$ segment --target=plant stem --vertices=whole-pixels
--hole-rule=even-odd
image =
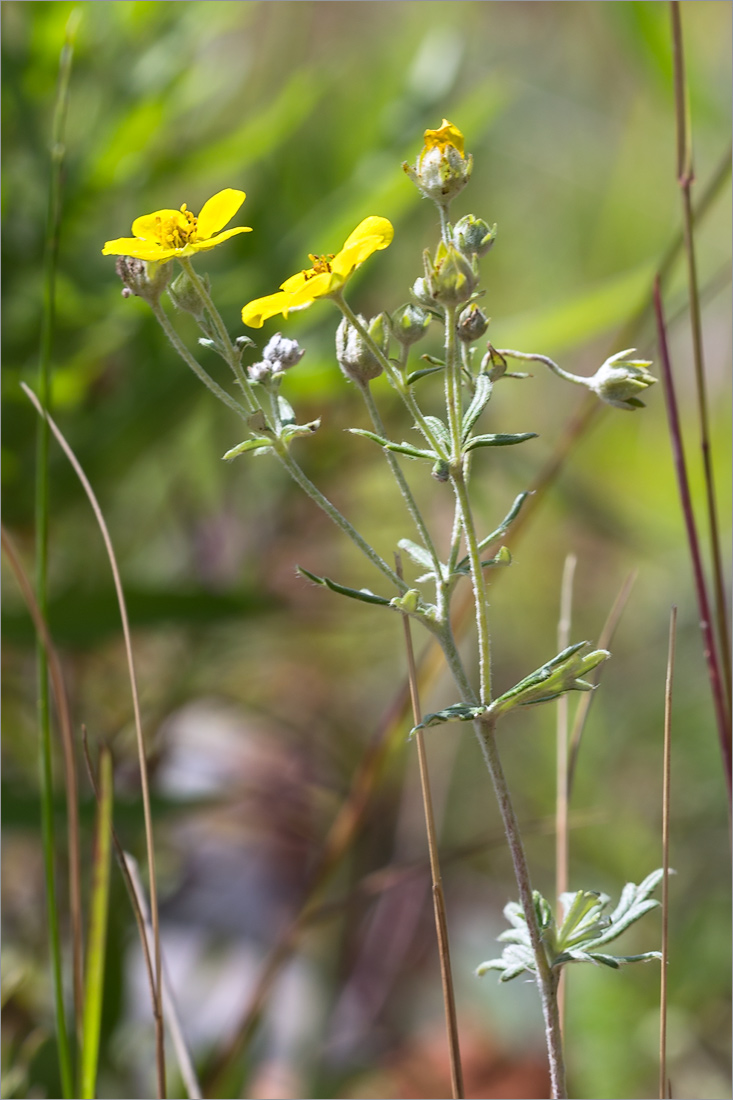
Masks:
[[[557,927],[561,926],[563,916],[559,900],[562,894],[568,891],[569,873],[568,815],[569,811],[568,726],[568,694],[561,694],[557,700],[556,741],[556,848],[555,855],[557,915],[556,919]],[[560,610],[557,633],[558,652],[564,650],[570,643],[573,583],[577,559],[574,554],[567,554],[564,566],[561,587]],[[565,990],[567,979],[565,971],[561,970],[558,982],[558,1012],[561,1029],[564,1033]]]
[[[678,149],[677,174],[682,199],[684,244],[687,266],[689,303],[701,449],[703,460],[706,505],[707,509],[717,629],[728,707],[730,712],[732,694],[729,628],[726,614],[727,610],[710,441],[703,348],[701,311],[695,252],[691,190],[694,177],[691,135],[686,94],[682,30],[679,1],[672,0],[671,7],[675,85],[675,111]]]
[[[510,349],[500,349],[495,353],[501,356],[526,361],[534,361],[543,363],[547,366],[559,377],[569,382],[587,387],[588,381],[586,378],[569,373],[564,370],[548,356],[537,353],[525,353]]]
[[[664,1100],[668,1096],[666,1056],[667,1040],[667,977],[668,959],[669,869],[670,796],[671,778],[671,715],[676,635],[677,606],[672,606],[670,617],[667,668],[665,691],[663,765],[662,847],[663,851],[662,906],[662,938],[660,996],[660,1043],[659,1066],[659,1092],[660,1100]]]
[[[248,414],[236,400],[214,381],[188,350],[176,332],[159,303],[150,304],[156,319],[163,329],[171,344],[178,354],[209,390],[223,403],[247,422]]]
[[[42,639],[39,635],[36,642],[39,773],[41,811],[41,827],[49,943],[54,999],[56,1034],[61,1082],[65,1099],[74,1096],[72,1058],[65,1016],[58,909],[55,875],[55,841],[48,657]],[[69,85],[78,15],[73,12],[67,23],[64,45],[61,52],[51,135],[51,157],[43,273],[43,304],[38,375],[38,392],[45,408],[50,404],[50,372],[55,316],[56,287],[62,202],[62,171],[65,154],[64,135],[69,95]],[[41,617],[47,622],[48,533],[49,529],[49,426],[42,417],[38,425],[36,479],[36,562],[35,577],[37,601]],[[78,1024],[81,1018],[80,959],[75,935],[74,968],[75,1015]]]
[[[431,556],[436,579],[436,593],[438,601],[438,615],[442,617],[443,596],[444,590],[440,561],[431,536],[408,484],[396,458],[392,452],[385,450],[384,453],[408,509],[426,548]],[[359,386],[375,430],[381,436],[386,438],[386,430],[367,381]]]
[[[257,402],[252,392],[251,385],[246,374],[241,368],[240,357],[232,345],[227,328],[207,289],[204,281],[197,274],[191,262],[186,256],[178,259],[184,271],[195,287],[209,314],[215,327],[221,346],[222,353],[240,385],[250,412],[254,412],[257,407]]]
[[[315,486],[283,446],[275,449],[279,460],[296,482],[306,493],[359,548],[365,555],[391,582],[402,593],[408,591],[409,586],[402,580],[396,574],[340,512]]]

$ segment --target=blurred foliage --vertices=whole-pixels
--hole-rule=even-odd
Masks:
[[[350,547],[267,459],[219,463],[239,438],[236,420],[203,390],[170,348],[141,300],[123,298],[103,241],[127,234],[134,216],[185,202],[193,209],[224,186],[247,191],[242,221],[255,229],[196,261],[235,336],[243,302],[273,290],[313,252],[333,251],[367,214],[392,219],[396,241],[353,280],[349,301],[365,314],[401,304],[436,236],[433,209],[420,200],[399,166],[420,150],[423,129],[447,117],[461,127],[475,159],[474,181],[455,207],[499,223],[498,243],[483,265],[493,344],[546,353],[584,374],[620,348],[615,336],[650,298],[652,274],[679,230],[668,5],[660,3],[326,2],[4,2],[2,6],[3,280],[3,519],[31,564],[35,416],[18,383],[34,381],[38,352],[50,123],[59,52],[71,8],[82,13],[72,77],[54,356],[54,411],[94,485],[109,521],[129,597],[157,795],[158,838],[169,928],[198,937],[199,967],[182,978],[183,1014],[199,1059],[235,1025],[247,986],[282,917],[296,909],[304,875],[345,795],[365,746],[390,706],[405,665],[397,619],[311,587],[293,574],[295,562],[356,586],[376,581]],[[591,715],[576,780],[570,887],[617,892],[659,864],[663,690],[669,605],[681,607],[674,711],[670,1074],[676,1097],[728,1096],[730,893],[725,794],[659,385],[642,413],[603,412],[565,465],[491,593],[496,687],[502,691],[554,653],[560,577],[566,552],[578,553],[573,637],[594,639],[627,571],[640,571]],[[313,927],[268,1009],[263,1034],[237,1072],[249,1095],[428,1095],[410,1075],[442,1014],[411,746],[397,742],[357,840],[333,884],[328,918]],[[455,726],[428,733],[439,802],[459,1013],[465,1023],[472,1095],[538,1095],[542,1050],[540,1013],[529,992],[477,982],[472,969],[491,952],[513,884],[496,809],[470,734]],[[4,853],[4,1096],[55,1095],[37,831],[23,806],[36,800],[32,634],[12,578],[4,586]],[[51,626],[63,655],[75,722],[112,741],[121,803],[136,798],[129,695],[103,547],[65,458],[52,451]],[[336,313],[325,302],[281,324],[309,350],[284,387],[304,420],[323,416],[323,429],[297,450],[310,475],[387,557],[409,529],[377,448],[341,431],[364,420],[332,357]],[[657,968],[569,975],[568,1042],[571,1095],[641,1096],[655,1088]],[[474,484],[482,524],[490,530],[550,456],[579,398],[538,366],[533,379],[497,387],[489,430],[539,432],[537,441],[476,458]],[[697,226],[712,433],[726,560],[730,549],[730,201],[724,194]],[[731,129],[730,4],[682,3],[698,195],[725,156]],[[132,922],[116,882],[105,1005],[100,1096],[146,1095],[152,1039],[144,993],[134,993]],[[537,887],[547,895],[553,884],[554,714],[551,707],[513,718],[502,745]],[[678,262],[665,290],[693,484],[702,487],[682,264]],[[223,942],[236,953],[239,999],[214,1011],[211,991]],[[443,490],[408,464],[405,472],[441,531],[451,522]],[[125,845],[141,853],[142,818],[125,810],[119,824]],[[408,430],[382,380],[374,388],[396,433]],[[623,950],[654,946],[656,917],[648,917]],[[454,701],[442,680],[422,700],[426,712]],[[656,358],[648,319],[632,339],[644,357]],[[363,887],[392,868],[392,885]],[[193,344],[194,326],[179,316],[178,329]]]

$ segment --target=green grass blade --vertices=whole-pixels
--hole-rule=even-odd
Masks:
[[[88,936],[81,1061],[81,1100],[94,1100],[99,1053],[110,886],[113,791],[113,777],[111,753],[105,745],[100,749],[99,768],[99,795],[92,872],[89,931]]]

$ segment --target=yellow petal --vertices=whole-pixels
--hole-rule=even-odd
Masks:
[[[242,321],[250,327],[258,328],[262,327],[264,321],[277,314],[287,312],[290,295],[282,291],[275,294],[251,301],[242,309]]]
[[[202,208],[197,220],[197,238],[202,241],[212,236],[225,226],[239,209],[246,198],[244,191],[228,188],[221,191],[208,200]]]
[[[211,249],[212,248],[233,236],[238,234],[252,231],[251,227],[237,227],[225,231],[214,236],[206,240],[197,241],[190,245],[185,249],[181,250],[181,254]]]
[[[373,245],[364,257],[371,255],[373,251],[385,248],[391,243],[394,235],[394,230],[392,225],[387,219],[376,216],[369,216],[361,222],[345,241],[343,248],[344,250],[361,241],[375,238],[380,242]]]
[[[160,223],[172,221],[183,230],[188,229],[189,223],[180,210],[163,209],[135,219],[132,225],[132,232],[134,236],[145,240],[157,240]]]
[[[106,243],[102,251],[102,255],[120,255],[148,261],[164,261],[172,258],[178,254],[175,249],[164,249],[156,243],[141,240],[137,238],[120,238]]]
[[[315,300],[328,294],[334,287],[335,282],[338,286],[343,281],[330,272],[323,272],[306,280],[301,274],[300,286],[295,281],[295,277],[287,281],[288,285],[286,293],[290,303],[289,308],[302,308]]]
[[[441,127],[435,130],[426,130],[424,134],[425,147],[428,149],[433,147],[437,147],[442,150],[448,145],[451,145],[464,157],[464,137],[461,131],[448,120],[443,119]]]

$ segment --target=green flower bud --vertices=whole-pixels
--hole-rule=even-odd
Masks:
[[[629,360],[623,361],[626,356],[631,354],[637,349],[627,349],[607,359],[593,377],[585,381],[589,388],[605,402],[615,407],[632,411],[645,405],[639,398],[640,393],[656,382],[656,378],[647,370],[652,362],[641,360]]]
[[[170,298],[177,309],[192,315],[200,321],[204,318],[205,304],[198,290],[185,271],[181,271],[174,281],[170,284],[168,291]],[[210,288],[208,278],[205,274],[203,279],[207,292]]]
[[[398,308],[392,315],[392,327],[395,338],[398,342],[407,347],[422,339],[431,323],[432,317],[426,310],[417,305],[409,303]],[[417,281],[424,284],[424,280]]]
[[[168,265],[125,256],[118,256],[115,265],[117,273],[124,285],[122,292],[123,297],[138,296],[142,298],[152,305],[156,305],[162,293],[168,285],[170,278],[170,269]]]
[[[491,227],[482,219],[477,218],[473,215],[466,215],[457,222],[453,230],[453,243],[463,254],[469,257],[474,255],[481,256],[485,255],[492,247],[496,238],[497,228],[496,224]]]
[[[420,277],[415,282],[412,287],[412,294],[421,305],[428,307],[434,307],[435,303],[431,292],[430,285],[427,279]]]
[[[452,246],[446,246],[442,241],[437,250],[435,263],[431,262],[427,251],[424,257],[425,261],[426,277],[434,299],[447,306],[458,305],[468,301],[475,290],[478,280],[471,263]]]
[[[389,317],[384,311],[370,321],[368,328],[368,332],[370,336],[379,349],[385,354],[388,350],[390,335]]]
[[[457,326],[457,336],[464,342],[471,343],[483,336],[488,328],[489,320],[477,305],[471,303],[459,315]]]
[[[336,335],[336,349],[337,359],[344,375],[350,380],[362,385],[382,374],[382,367],[368,346],[364,338],[358,330],[351,325],[347,318],[343,318],[338,327]],[[366,329],[367,323],[365,319],[359,314],[358,319]]]

